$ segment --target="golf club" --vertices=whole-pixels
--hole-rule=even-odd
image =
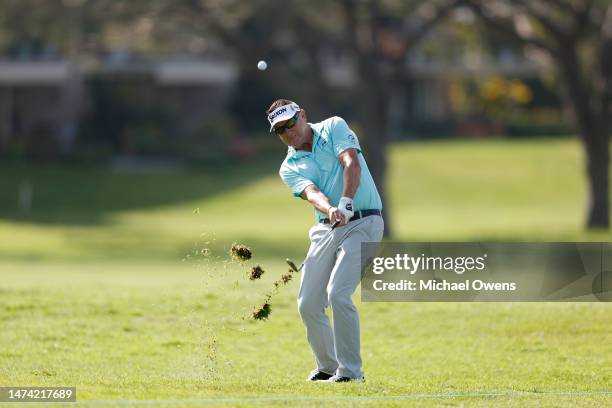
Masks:
[[[331,234],[334,229],[339,225],[340,221],[337,221],[332,224],[331,228],[323,237],[319,242],[317,245],[319,245],[326,241],[327,239]],[[305,259],[302,263],[298,268],[293,260],[292,260],[288,258],[286,260],[287,263],[294,272],[300,272],[304,265]]]

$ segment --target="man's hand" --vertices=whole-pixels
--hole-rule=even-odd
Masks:
[[[346,218],[340,210],[339,208],[331,206],[328,211],[328,215],[330,222],[330,224],[333,224],[338,221],[341,223],[338,225],[344,225],[348,222],[348,218]]]
[[[331,224],[333,224],[337,221],[342,225],[346,224],[348,221],[337,207],[331,206],[326,196],[313,184],[311,184],[304,189],[300,196],[311,203],[317,210],[323,214],[327,214]]]
[[[342,197],[339,202],[338,208],[342,213],[346,219],[347,223],[354,214],[353,199],[348,197]]]

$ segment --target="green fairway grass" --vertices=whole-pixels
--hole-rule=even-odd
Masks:
[[[75,168],[59,166],[0,167],[5,176],[0,184],[0,386],[76,386],[80,406],[124,406],[169,405],[278,406],[611,406],[612,393],[612,308],[606,303],[361,303],[355,294],[361,318],[365,384],[313,384],[303,382],[314,365],[295,303],[299,274],[273,297],[271,318],[261,323],[247,318],[286,269],[285,257],[301,262],[308,246],[307,231],[314,221],[308,204],[292,197],[276,174],[281,159],[225,168],[222,172],[200,169],[154,174],[124,174],[98,168]],[[392,145],[388,185],[394,239],[415,241],[492,240],[499,241],[610,240],[609,231],[584,233],[586,194],[582,154],[577,140],[557,140],[417,143]],[[226,253],[234,240],[252,246],[254,259],[243,265],[230,261]],[[33,185],[33,206],[29,214],[17,210],[17,190],[24,179]],[[249,282],[245,272],[257,263],[266,271],[261,281]]]
[[[1,321],[4,329],[0,344],[2,385],[76,385],[79,400],[236,398],[245,397],[295,397],[507,393],[517,396],[495,399],[495,405],[532,406],[565,404],[595,406],[612,402],[612,396],[526,396],[521,393],[607,391],[612,378],[612,347],[609,322],[612,313],[607,304],[435,304],[361,304],[363,354],[367,379],[366,384],[307,384],[303,379],[314,366],[294,304],[295,281],[273,298],[271,319],[265,323],[244,320],[285,266],[269,261],[264,281],[254,284],[244,279],[241,266],[232,263],[210,275],[194,265],[113,263],[77,266],[73,264],[2,264],[3,271],[12,270],[12,277],[3,272]],[[446,401],[488,405],[493,403],[485,397]],[[418,404],[443,404],[438,400],[419,400]],[[317,406],[321,403],[302,400],[301,405]],[[376,405],[403,402],[391,401],[376,401]],[[352,401],[363,405],[369,401]]]

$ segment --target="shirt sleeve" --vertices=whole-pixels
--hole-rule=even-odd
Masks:
[[[299,197],[304,190],[310,185],[316,184],[314,182],[294,171],[290,169],[285,166],[282,166],[279,171],[279,174],[282,180],[292,191],[295,197]]]
[[[335,116],[332,120],[331,129],[334,151],[335,155],[338,156],[344,151],[350,148],[355,148],[358,152],[362,152],[356,135],[348,126],[344,119]]]

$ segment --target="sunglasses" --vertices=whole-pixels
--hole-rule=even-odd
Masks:
[[[284,125],[280,127],[272,129],[274,133],[279,136],[283,134],[286,130],[290,129],[295,126],[299,119],[299,112],[297,112],[292,118],[288,119]]]

